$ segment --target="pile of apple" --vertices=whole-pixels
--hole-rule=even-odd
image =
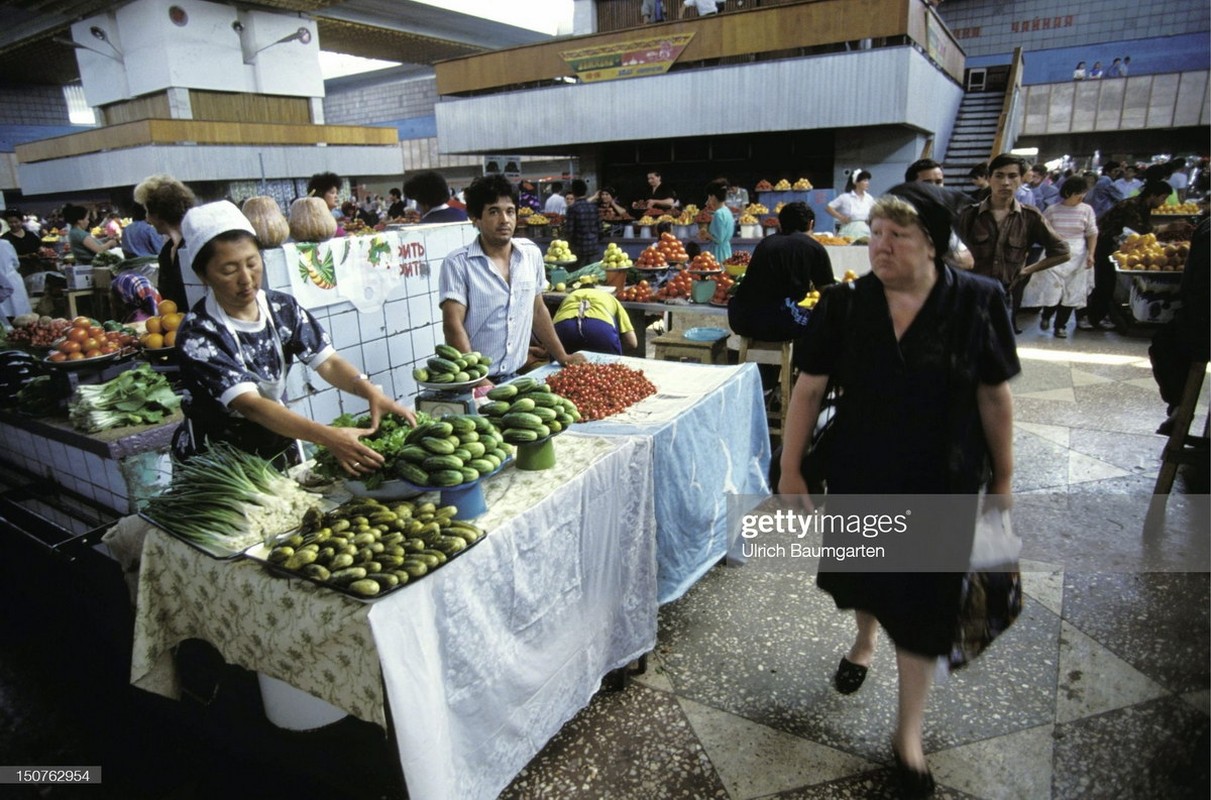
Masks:
[[[549,245],[548,250],[544,258],[544,263],[551,264],[566,264],[574,262],[577,259],[570,249],[569,243],[565,240],[557,239],[553,239]]]
[[[632,262],[627,253],[620,248],[616,243],[611,242],[607,246],[602,258],[602,264],[605,269],[626,269],[632,267]]]

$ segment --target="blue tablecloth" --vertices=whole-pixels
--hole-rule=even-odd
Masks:
[[[727,503],[729,495],[768,496],[768,472],[771,450],[760,379],[756,365],[714,366],[586,353],[594,361],[617,361],[644,372],[657,388],[657,394],[608,419],[574,425],[568,432],[605,436],[641,436],[651,438],[657,527],[658,598],[661,605],[679,598],[724,555],[727,547]],[[553,365],[533,374],[541,379],[559,368]]]

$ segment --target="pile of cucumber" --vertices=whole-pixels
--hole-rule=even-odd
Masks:
[[[461,353],[458,349],[446,344],[438,344],[435,348],[435,356],[427,360],[425,367],[414,368],[413,376],[418,382],[439,384],[446,383],[463,383],[483,378],[489,374],[490,358],[477,352]]]
[[[510,456],[510,451],[501,432],[485,417],[477,415],[449,415],[439,420],[420,425],[408,434],[394,464],[395,476],[415,485],[444,488],[474,481],[482,476],[495,471]]]
[[[512,444],[523,444],[534,442],[560,432],[582,417],[573,402],[551,391],[547,385],[532,377],[523,376],[509,383],[496,386],[486,394],[489,402],[479,408],[480,413],[489,419],[501,432],[504,442]]]
[[[308,511],[300,531],[287,536],[270,549],[266,560],[275,566],[362,597],[372,597],[422,577],[482,538],[483,531],[470,523],[454,519],[457,509],[454,505],[437,508],[433,503],[414,504],[406,501],[387,506],[368,498],[355,498],[326,513]]]

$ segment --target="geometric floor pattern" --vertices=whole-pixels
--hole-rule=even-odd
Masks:
[[[815,588],[812,577],[718,565],[680,599],[661,610],[658,644],[645,673],[620,694],[603,694],[564,728],[501,796],[505,798],[725,798],[729,800],[893,797],[890,742],[896,703],[895,655],[884,636],[862,690],[844,697],[831,688],[831,676],[853,637],[853,616],[836,610],[829,596]],[[1206,572],[1070,571],[1064,563],[1025,562],[1023,576],[1026,599],[1021,617],[985,654],[932,689],[926,713],[924,746],[942,798],[1207,798],[1211,701],[1211,583]],[[1023,371],[1011,384],[1015,400],[1015,493],[1148,497],[1157,473],[1163,440],[1153,432],[1165,415],[1147,359],[1147,338],[1096,332],[1058,340],[1034,327],[1018,338]],[[1081,548],[1106,548],[1108,537],[1140,536],[1132,521],[1107,525],[1102,516],[1069,518],[1064,536]],[[1179,475],[1169,513],[1180,515],[1185,493],[1207,492],[1204,477]],[[1207,412],[1205,385],[1197,423]]]
[[[1020,511],[1030,499],[1065,507],[1064,523],[1016,524],[1031,560],[1023,561],[1024,609],[1017,622],[977,660],[931,690],[923,740],[941,799],[1208,798],[1211,706],[1211,587],[1208,572],[1182,568],[1206,542],[1190,542],[1189,528],[1205,525],[1206,470],[1180,473],[1168,503],[1169,523],[1150,550],[1142,545],[1139,509],[1155,482],[1163,439],[1152,432],[1165,414],[1147,363],[1147,337],[1098,332],[1057,340],[1033,327],[1018,338],[1023,371],[1011,384],[1015,400],[1015,487]],[[705,800],[894,798],[890,745],[896,702],[895,654],[883,636],[862,690],[844,697],[833,690],[830,677],[853,638],[853,616],[838,611],[809,575],[719,565],[659,615],[658,644],[645,673],[620,693],[600,694],[556,735],[501,796],[510,800]],[[106,800],[341,800],[399,796],[398,762],[378,728],[353,720],[301,735],[275,729],[264,719],[254,676],[235,673],[212,707],[172,701],[129,687],[130,605],[118,575],[94,576],[81,565],[39,562],[0,536],[0,765],[105,765],[104,787],[0,788],[2,797]],[[1166,572],[1131,569],[1144,556],[1167,561]],[[1093,568],[1089,555],[1113,556],[1119,569]]]

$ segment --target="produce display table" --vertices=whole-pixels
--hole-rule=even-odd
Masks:
[[[678,599],[724,555],[727,547],[727,495],[768,496],[768,472],[771,450],[759,372],[754,362],[733,366],[711,366],[584,353],[591,361],[603,362],[616,361],[643,372],[656,386],[658,392],[619,414],[597,421],[573,425],[568,435],[639,436],[651,440],[652,471],[657,488],[655,501],[659,598],[662,604]],[[540,378],[556,370],[549,366],[532,374]]]
[[[386,727],[384,685],[409,795],[413,800],[494,798],[572,716],[589,703],[604,675],[654,648],[657,610],[654,497],[649,440],[642,437],[558,436],[553,441],[557,455],[556,469],[538,472],[507,469],[484,483],[489,510],[476,521],[488,534],[477,546],[427,577],[370,605],[362,604],[303,581],[274,577],[255,561],[217,561],[157,529],[148,532],[142,549],[131,676],[134,685],[172,697],[179,696],[172,647],[191,636],[213,643],[228,661],[290,683],[364,720]]]

